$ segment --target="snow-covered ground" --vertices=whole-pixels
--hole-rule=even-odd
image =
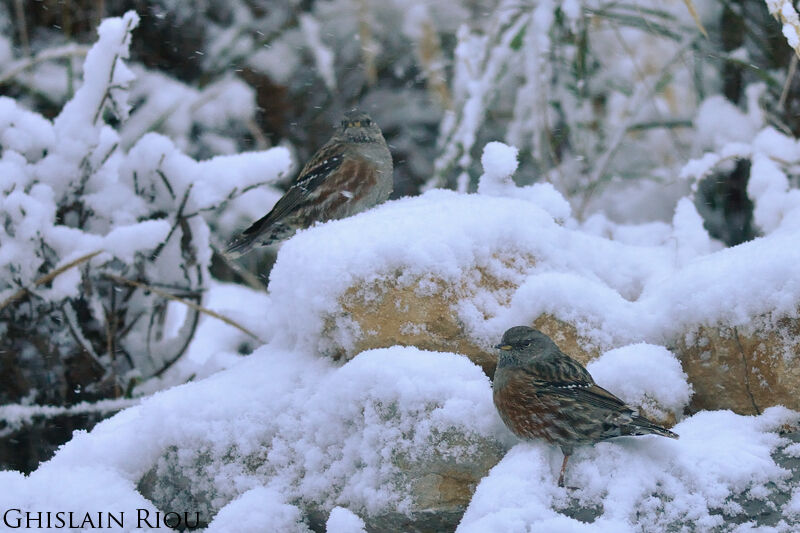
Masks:
[[[762,237],[728,250],[708,236],[690,193],[674,206],[672,220],[638,225],[617,224],[599,213],[583,221],[574,215],[570,203],[548,182],[517,188],[510,178],[517,168],[517,149],[498,142],[485,146],[477,194],[437,190],[387,203],[368,212],[301,231],[280,249],[267,294],[208,281],[204,305],[237,321],[266,342],[260,345],[233,327],[204,315],[188,351],[167,373],[138,387],[142,401],[75,437],[33,473],[0,472],[0,510],[125,514],[125,530],[147,525],[136,520],[144,512],[200,512],[210,531],[308,531],[312,523],[334,533],[365,531],[376,517],[414,515],[431,494],[427,469],[494,464],[467,499],[458,531],[601,531],[728,530],[796,531],[800,526],[798,474],[776,458],[800,458],[800,445],[782,434],[798,426],[799,413],[777,404],[752,417],[718,409],[686,415],[693,389],[672,344],[700,326],[750,327],[763,317],[797,321],[800,301],[800,194],[788,177],[800,164],[800,142],[765,125],[756,112],[742,113],[711,97],[700,107],[698,142],[707,153],[683,167],[688,189],[716,166],[742,156],[754,161],[748,191]],[[125,115],[123,88],[132,74],[123,64],[134,14],[101,25],[100,42],[87,56],[85,85],[53,123],[0,97],[0,204],[9,221],[1,228],[0,269],[31,287],[42,259],[31,243],[43,237],[63,265],[91,251],[102,251],[90,264],[99,267],[114,258],[131,261],[171,235],[171,220],[141,220],[153,208],[139,198],[140,176],[151,176],[152,201],[169,213],[186,206],[197,213],[260,181],[275,181],[290,169],[289,151],[279,148],[196,163],[165,137],[151,133],[135,141],[95,119],[110,101]],[[623,438],[579,449],[569,464],[566,489],[555,485],[561,452],[542,443],[518,443],[503,425],[492,404],[490,379],[464,354],[395,345],[358,352],[359,341],[378,334],[363,327],[354,313],[343,312],[342,299],[352,289],[360,301],[372,302],[399,286],[421,299],[443,299],[461,335],[488,351],[506,329],[550,314],[575,329],[581,342],[600,355],[587,366],[599,383],[655,418],[674,418],[680,439]],[[70,191],[69,171],[82,167],[85,153],[93,165],[87,185],[99,223],[84,230],[55,225],[56,198]],[[39,293],[52,301],[79,294],[81,278],[76,269]],[[200,216],[192,218],[197,263],[205,270],[210,259],[209,228]],[[174,276],[182,269],[178,246],[148,274]],[[741,519],[746,508],[761,504],[780,517],[767,525]],[[243,201],[241,210],[251,215],[277,198],[273,190]],[[769,354],[796,369],[800,355],[788,350]],[[2,419],[23,420],[25,412],[0,409]],[[174,329],[181,329],[181,307],[170,307]],[[157,170],[175,179],[168,195]],[[407,323],[406,330],[425,334],[426,323]],[[486,288],[486,277],[499,281],[500,290]]]

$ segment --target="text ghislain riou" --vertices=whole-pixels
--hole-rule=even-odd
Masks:
[[[201,519],[199,512],[169,512],[153,511],[146,509],[137,509],[134,517],[132,513],[103,511],[84,512],[64,511],[26,511],[16,508],[11,508],[4,511],[2,518],[2,524],[6,527],[12,529],[55,529],[70,528],[93,529],[108,529],[129,527],[132,525],[137,528],[147,527],[152,528],[166,527],[176,529],[194,529],[199,527]]]

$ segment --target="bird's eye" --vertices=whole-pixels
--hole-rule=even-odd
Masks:
[[[371,119],[364,119],[363,122],[364,126],[370,126],[372,123]]]

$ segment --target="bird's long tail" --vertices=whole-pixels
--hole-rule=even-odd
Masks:
[[[675,439],[679,438],[679,435],[665,428],[654,423],[648,419],[640,415],[636,415],[628,428],[630,435],[639,435],[654,434]]]
[[[246,229],[233,238],[225,250],[225,254],[229,257],[234,258],[240,257],[249,252],[257,245],[259,240],[263,240],[270,235],[264,235],[265,229],[268,225],[268,218],[272,211],[254,222]]]
[[[245,233],[240,233],[230,241],[224,253],[231,258],[237,258],[250,252],[253,248],[259,236],[258,233],[247,234]]]

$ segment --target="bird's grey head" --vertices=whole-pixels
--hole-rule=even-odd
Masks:
[[[558,348],[552,340],[545,334],[535,329],[525,326],[517,326],[509,329],[505,332],[500,343],[494,347],[500,350],[500,356],[499,363],[501,364],[505,361],[509,364],[518,364],[546,355],[557,352]]]
[[[363,143],[364,142],[374,142],[383,140],[382,133],[378,125],[372,119],[369,114],[356,110],[352,110],[345,114],[337,130],[337,135],[349,142]]]

